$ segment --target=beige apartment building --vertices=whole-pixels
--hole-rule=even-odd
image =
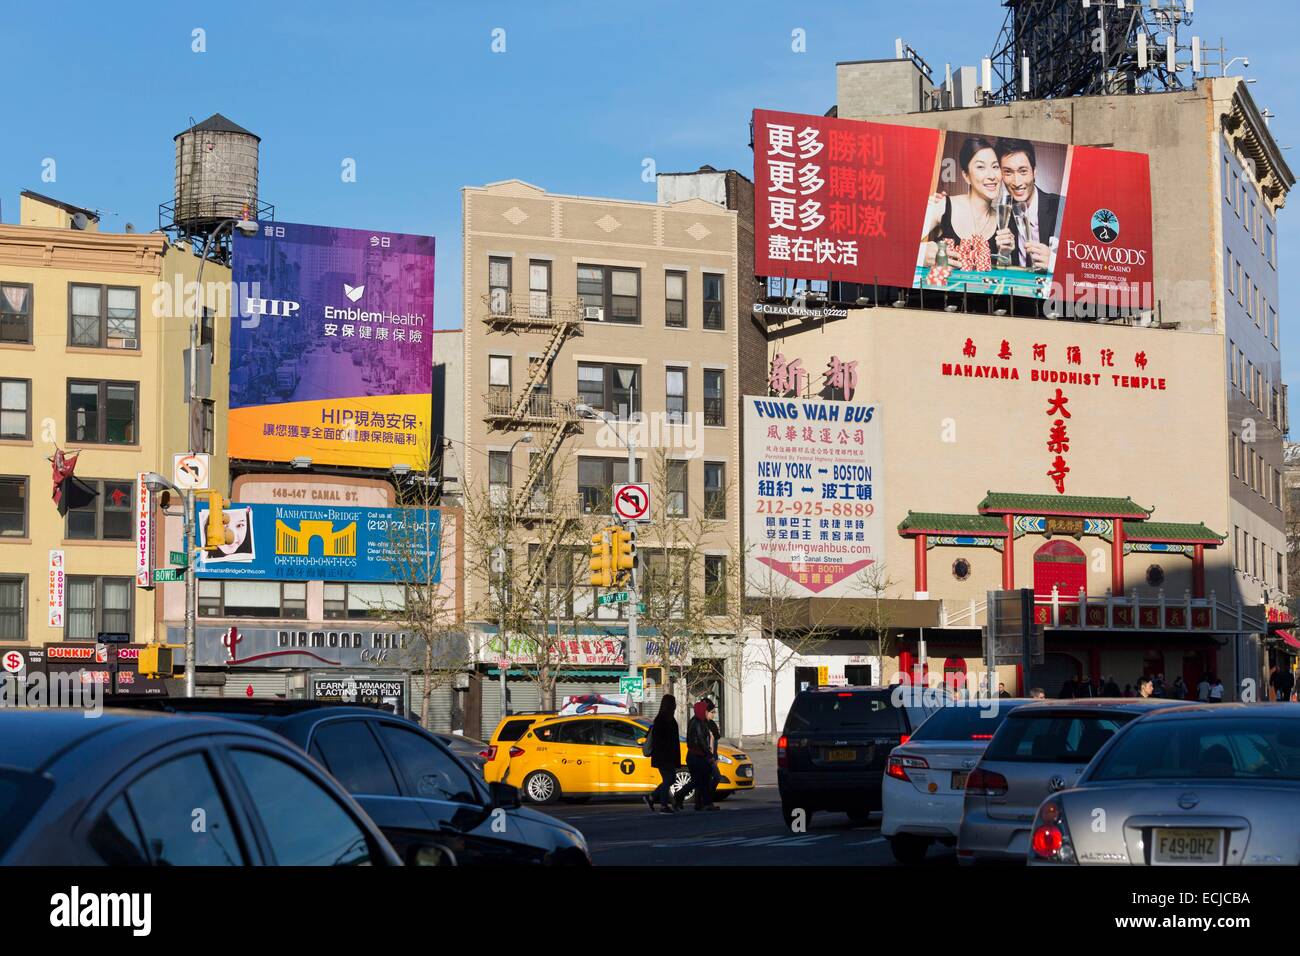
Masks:
[[[517,179],[463,190],[465,443],[461,453],[468,512],[483,499],[520,527],[532,567],[557,543],[570,516],[591,523],[609,511],[609,486],[629,480],[627,442],[637,448],[638,480],[650,481],[657,504],[672,520],[698,528],[700,591],[719,599],[729,563],[740,553],[740,432],[737,419],[740,394],[762,382],[763,337],[749,317],[757,289],[752,270],[751,184],[744,176],[705,168],[696,173],[660,177],[658,203],[553,194]],[[625,606],[597,607],[586,584],[586,544],[580,554],[582,585],[569,613],[582,640],[571,644],[557,694],[615,692],[627,667]],[[492,726],[501,710],[498,666],[503,656],[518,664],[511,641],[498,641],[486,576],[467,569],[467,614],[479,653],[484,729]],[[511,667],[511,711],[536,707],[538,691],[519,665]],[[643,568],[654,570],[653,542],[643,537],[639,549]],[[721,696],[725,720],[728,706],[722,680],[708,689]],[[538,585],[531,578],[523,583],[528,594]]]

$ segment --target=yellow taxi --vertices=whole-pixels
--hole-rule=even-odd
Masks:
[[[492,741],[498,749],[485,768],[487,780],[507,782],[519,788],[523,797],[533,803],[548,804],[564,798],[647,794],[658,786],[661,778],[641,749],[650,728],[650,719],[610,714],[591,714],[569,717],[537,716],[514,742]],[[743,751],[720,744],[718,767],[721,777],[714,794],[720,799],[754,787],[754,765]],[[674,792],[690,781],[686,763],[686,743],[681,739],[681,766],[674,784]],[[513,715],[507,720],[520,720],[522,715]]]

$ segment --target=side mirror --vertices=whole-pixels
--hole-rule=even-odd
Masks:
[[[446,847],[436,844],[413,845],[409,850],[406,862],[408,866],[457,866],[458,864],[454,853]]]
[[[518,788],[512,785],[500,782],[491,782],[489,788],[492,808],[517,808],[521,806]]]
[[[643,746],[647,738],[643,736],[637,739],[636,743]]]

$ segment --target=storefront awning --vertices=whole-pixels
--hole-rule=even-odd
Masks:
[[[583,680],[591,678],[616,678],[628,676],[628,669],[574,669],[566,667],[559,675],[558,680]],[[508,672],[507,677],[535,677],[537,672],[532,668],[512,668]],[[486,672],[488,676],[500,678],[500,669],[492,666]]]

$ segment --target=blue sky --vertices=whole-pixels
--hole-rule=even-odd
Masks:
[[[6,223],[17,221],[17,193],[25,187],[103,211],[107,230],[157,228],[157,205],[171,198],[173,134],[217,111],[262,136],[261,195],[280,220],[434,234],[440,246],[436,311],[439,327],[460,327],[460,186],[517,177],[558,192],[653,200],[654,184],[642,181],[643,160],[652,159],[660,171],[690,170],[702,164],[752,170],[747,131],[749,112],[756,106],[820,113],[835,102],[835,61],[890,57],[900,34],[934,66],[976,64],[993,49],[1005,12],[998,0],[955,0],[918,4],[865,0],[794,5],[763,0],[732,3],[451,3],[230,1],[206,6],[79,2],[9,5],[3,13],[6,70],[11,78],[0,158],[0,213]],[[1250,57],[1253,96],[1274,113],[1272,132],[1283,145],[1297,144],[1294,33],[1275,28],[1295,15],[1284,0],[1197,0],[1194,30],[1210,43]],[[1285,211],[1279,228],[1282,314],[1293,301],[1300,232],[1287,227]],[[1298,381],[1300,354],[1284,321],[1283,371],[1288,382]],[[805,30],[806,53],[791,52],[791,31]],[[341,163],[356,160],[357,182],[342,182]],[[40,179],[44,159],[56,160],[56,182]],[[206,32],[206,53],[191,51],[194,29]],[[505,53],[492,52],[493,29],[505,30]],[[1300,170],[1300,153],[1283,154]]]

